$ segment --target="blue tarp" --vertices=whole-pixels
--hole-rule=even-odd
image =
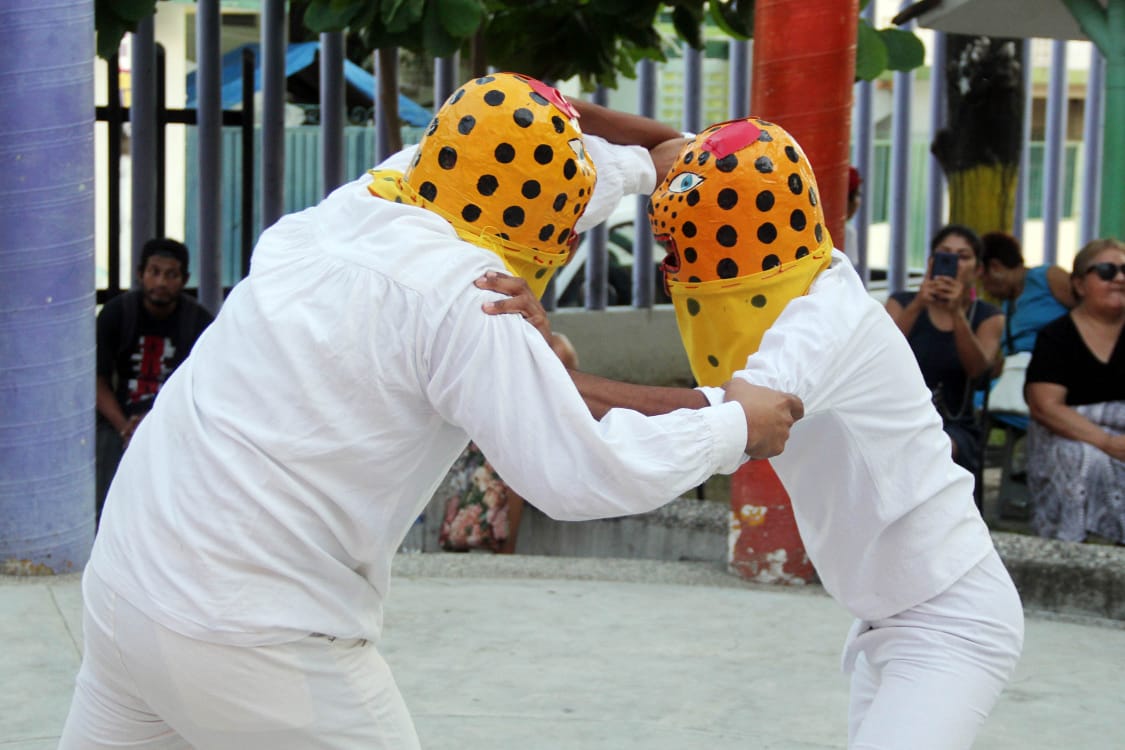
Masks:
[[[252,43],[238,47],[222,56],[222,107],[227,110],[235,107],[242,101],[241,60],[242,49],[253,50],[255,61],[255,91],[260,91],[262,82],[260,44]],[[313,64],[319,51],[319,41],[289,44],[286,54],[285,69],[287,78]],[[369,102],[373,102],[375,87],[375,78],[361,67],[345,58],[344,73],[346,82]],[[417,127],[426,127],[432,116],[431,112],[412,100],[399,94],[399,116],[405,123]],[[196,107],[196,75],[193,71],[187,77],[187,108]]]

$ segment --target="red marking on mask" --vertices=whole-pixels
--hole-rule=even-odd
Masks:
[[[701,146],[703,151],[711,152],[717,160],[733,153],[758,140],[761,130],[752,123],[746,120],[742,120],[724,126],[705,139]]]
[[[569,118],[576,119],[580,117],[579,113],[559,91],[534,78],[530,78],[527,82],[532,89],[553,104]]]

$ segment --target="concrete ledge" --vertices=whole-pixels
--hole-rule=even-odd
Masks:
[[[584,522],[562,522],[553,520],[534,507],[525,506],[517,543],[517,550],[520,554],[574,557],[604,557],[653,560],[709,562],[725,566],[727,559],[727,530],[729,522],[725,504],[681,499],[648,514]]]
[[[579,354],[582,370],[613,379],[652,385],[690,386],[693,382],[689,363],[681,342],[673,308],[669,303],[650,308],[614,307],[601,311],[587,311],[583,309],[563,308],[550,313],[552,329],[569,337]]]
[[[1026,608],[1062,614],[1106,618],[1125,622],[1125,548],[1106,545],[1065,542],[1024,535],[993,532],[993,537],[998,550],[1017,586]]]
[[[652,513],[623,518],[581,522],[558,522],[532,507],[526,507],[517,549],[520,554],[565,557],[624,558],[628,559],[701,562],[725,567],[728,543],[728,509],[723,503],[682,498]],[[1061,615],[1125,621],[1125,548],[1104,545],[1068,543],[1020,534],[992,532],[994,542],[1020,593],[1026,609]]]

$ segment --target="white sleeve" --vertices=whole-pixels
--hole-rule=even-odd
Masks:
[[[623,146],[612,144],[597,136],[585,135],[584,140],[587,151],[597,171],[597,178],[593,195],[585,211],[577,224],[576,231],[583,232],[605,221],[612,213],[624,196],[639,193],[649,194],[655,189],[656,183],[655,169],[649,152],[641,146]]]
[[[813,325],[804,325],[811,321],[808,315],[790,315],[791,309],[809,298],[803,297],[789,303],[784,312],[764,334],[758,350],[748,358],[743,368],[733,372],[732,377],[739,377],[755,385],[797,395],[805,404],[806,414],[810,413],[809,400],[815,396],[815,375],[821,368],[825,347],[823,334]],[[712,405],[723,403],[726,391],[720,387],[697,387]]]
[[[700,391],[705,397],[710,405],[715,406],[724,402],[725,394],[725,389],[717,386],[697,386],[696,390]]]
[[[841,254],[840,261],[818,279],[809,293],[790,301],[776,321],[764,334],[758,351],[749,357],[744,368],[733,374],[753,384],[792,394],[803,400],[805,416],[831,408],[839,397],[838,388],[865,387],[863,383],[854,383],[851,374],[864,368],[870,355],[865,348],[872,343],[868,332],[874,303],[859,283],[854,271]]]
[[[690,490],[715,473],[730,473],[738,466],[745,446],[746,430],[744,412],[736,402],[698,410],[685,409],[653,418],[628,410],[611,410],[601,421],[595,421],[557,357],[536,330],[517,315],[489,316],[480,311],[480,303],[496,295],[477,290],[458,301],[433,332],[425,367],[428,398],[442,418],[466,430],[510,487],[549,515],[566,521],[625,515],[653,510]]]

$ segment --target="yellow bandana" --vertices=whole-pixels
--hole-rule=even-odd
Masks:
[[[499,256],[510,273],[524,279],[537,297],[541,297],[551,277],[558,268],[565,264],[570,252],[550,252],[527,247],[513,241],[500,238],[498,229],[489,226],[475,227],[445,211],[419,195],[405,179],[403,173],[395,170],[369,170],[372,180],[367,189],[372,195],[399,203],[406,203],[426,209],[440,216],[452,225],[460,238],[472,244],[489,250]]]
[[[818,273],[830,263],[831,243],[825,243],[809,254],[790,262],[753,275],[702,282],[667,281],[680,332],[694,377],[701,386],[718,386],[726,382],[734,372],[743,367],[748,356],[757,351],[764,333],[775,321],[789,301],[805,294]]]
[[[830,263],[832,243],[827,231],[812,168],[796,140],[778,125],[753,117],[712,125],[686,144],[649,204],[649,214],[654,235],[667,245],[668,253],[662,267],[694,376],[701,385],[722,385],[758,349],[763,334],[792,299],[806,294],[815,276]]]

